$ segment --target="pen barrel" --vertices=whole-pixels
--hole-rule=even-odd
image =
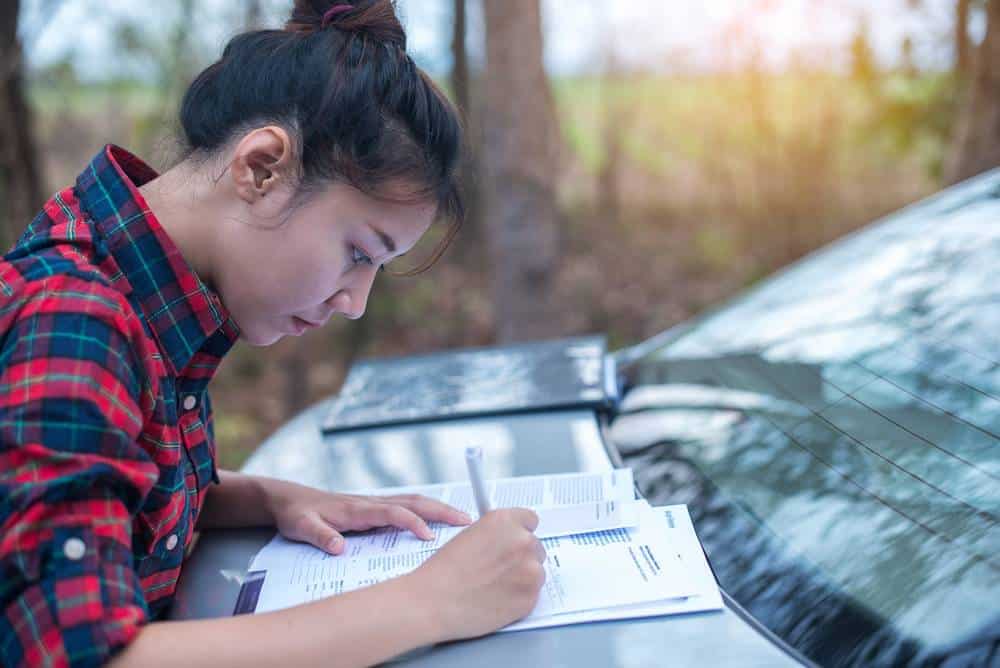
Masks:
[[[473,493],[476,503],[480,518],[491,510],[489,498],[482,473],[482,452],[481,448],[475,447],[470,447],[466,449],[466,461]]]

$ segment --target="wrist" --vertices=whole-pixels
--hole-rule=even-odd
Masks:
[[[254,486],[255,494],[260,500],[260,506],[263,510],[269,525],[276,525],[280,509],[285,505],[285,496],[282,492],[282,487],[291,484],[271,478],[254,476],[248,476],[249,483]]]
[[[405,621],[414,628],[421,639],[418,645],[434,644],[452,639],[447,632],[448,626],[444,620],[445,616],[441,603],[432,588],[425,586],[426,575],[421,567],[410,573],[388,581],[385,584],[395,589],[400,598],[402,606],[412,617]]]
[[[275,526],[277,516],[275,511],[281,504],[276,498],[274,483],[283,484],[276,480],[261,476],[226,471],[222,472],[220,488],[229,488],[229,514],[243,518],[237,526]]]

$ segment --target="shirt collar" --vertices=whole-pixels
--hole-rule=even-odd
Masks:
[[[105,241],[120,273],[111,280],[126,294],[135,298],[176,376],[184,373],[189,365],[205,369],[194,376],[209,375],[207,360],[194,360],[205,355],[219,359],[233,346],[240,331],[218,296],[199,278],[153,214],[138,188],[158,176],[155,170],[123,148],[108,143],[93,159],[76,180],[77,193],[83,206],[94,220],[97,232]]]

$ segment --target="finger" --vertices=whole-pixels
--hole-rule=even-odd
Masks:
[[[528,508],[511,508],[506,510],[517,523],[529,531],[534,532],[538,525],[539,521],[538,514]]]
[[[547,553],[541,540],[536,539],[535,549],[536,551],[536,558],[538,559],[539,563],[544,564],[547,558]]]
[[[345,541],[343,536],[318,515],[314,515],[309,518],[307,525],[302,528],[305,534],[306,540],[315,546],[331,554],[337,555],[343,552],[345,545]]]
[[[379,504],[371,504],[364,513],[370,526],[393,526],[410,531],[423,540],[430,540],[434,538],[434,534],[423,519],[410,510],[399,505]]]
[[[435,499],[420,495],[395,495],[397,496],[384,497],[386,501],[394,503],[410,510],[427,521],[437,521],[459,526],[471,524],[473,520],[469,515],[450,505]]]

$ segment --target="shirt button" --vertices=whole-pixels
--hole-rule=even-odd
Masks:
[[[171,534],[168,538],[166,542],[166,547],[168,551],[173,550],[177,546],[178,540],[178,536],[175,534]]]
[[[86,546],[83,540],[77,537],[73,537],[66,540],[63,545],[63,551],[66,558],[75,561],[80,560],[85,554],[86,550]]]
[[[197,404],[197,399],[195,395],[187,395],[183,400],[183,406],[184,410],[191,410],[195,408]]]

